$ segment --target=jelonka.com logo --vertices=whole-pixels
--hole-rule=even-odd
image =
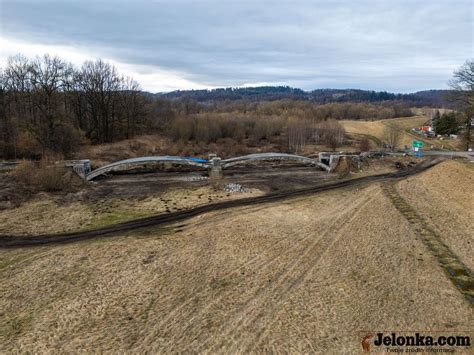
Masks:
[[[473,350],[471,343],[472,336],[472,332],[468,331],[377,331],[361,332],[360,341],[361,350],[365,353],[378,353],[382,352],[389,353],[468,353]]]

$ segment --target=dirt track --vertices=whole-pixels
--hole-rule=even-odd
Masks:
[[[397,179],[413,175],[423,171],[439,163],[442,159],[432,159],[417,166],[394,173],[381,174],[349,180],[345,180],[328,184],[294,190],[278,192],[262,196],[222,202],[197,207],[182,211],[173,212],[135,220],[106,227],[90,231],[56,234],[49,234],[33,236],[11,235],[4,235],[0,236],[0,248],[17,247],[65,243],[88,239],[96,238],[100,236],[109,236],[137,229],[154,226],[158,226],[174,222],[178,222],[203,213],[230,208],[255,205],[282,200],[289,198],[301,196],[340,188],[353,186],[390,179]]]

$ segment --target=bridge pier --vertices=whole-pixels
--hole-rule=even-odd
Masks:
[[[220,157],[214,156],[210,161],[211,165],[210,166],[209,177],[212,179],[220,179],[224,176],[223,175],[222,161]]]

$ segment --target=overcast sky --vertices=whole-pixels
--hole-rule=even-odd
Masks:
[[[469,58],[473,58],[474,10],[473,0],[354,0],[350,1],[294,0],[253,1],[247,0],[145,0],[128,1],[114,0],[0,0],[0,60],[3,66],[7,57],[20,52],[28,56],[47,53],[58,55],[78,65],[88,59],[102,58],[113,63],[120,71],[137,79],[145,90],[156,92],[182,89],[283,84],[308,90],[318,88],[356,88],[405,92],[434,88],[446,88],[453,71]]]

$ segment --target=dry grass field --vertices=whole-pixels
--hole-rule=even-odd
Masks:
[[[347,120],[339,121],[341,123],[349,134],[366,135],[374,137],[378,140],[383,141],[386,127],[391,124],[395,124],[402,129],[400,142],[399,143],[399,148],[403,148],[404,145],[411,146],[414,137],[405,132],[406,129],[410,129],[414,127],[420,126],[427,121],[427,116],[414,116],[412,117],[407,117],[373,121]]]
[[[470,269],[474,270],[474,180],[474,164],[457,161],[449,160],[418,176],[411,177],[399,183],[398,188],[403,198],[414,207],[417,211],[434,229],[443,239],[446,244],[453,250]]]
[[[117,237],[57,246],[6,250],[0,250],[0,327],[0,352],[197,352],[222,353],[275,351],[280,352],[361,353],[360,340],[369,331],[392,330],[472,330],[474,310],[451,283],[402,215],[395,208],[377,183],[365,187],[339,190],[273,204],[208,213],[189,220],[183,225],[144,230]],[[399,185],[402,192],[411,189],[411,184],[421,184],[438,171],[434,170]],[[468,215],[458,219],[469,226]],[[451,168],[450,163],[441,165],[440,169]]]
[[[72,231],[78,229],[93,229],[112,224],[161,213],[169,212],[197,206],[208,203],[261,195],[263,193],[257,189],[250,188],[240,193],[226,193],[222,189],[218,190],[210,186],[188,187],[172,188],[145,196],[132,197],[116,195],[99,199],[76,201],[77,196],[68,201],[49,194],[41,194],[16,208],[0,210],[0,234],[37,234]]]
[[[398,144],[398,148],[401,149],[405,146],[410,147],[414,139],[420,140],[425,143],[424,149],[427,150],[431,149],[431,144],[436,149],[450,149],[454,150],[458,149],[462,149],[461,139],[451,140],[428,139],[406,132],[414,127],[419,127],[429,119],[426,115],[416,115],[418,116],[388,119],[384,120],[368,121],[344,120],[339,122],[345,127],[347,133],[360,137],[363,136],[368,136],[372,141],[372,148],[375,149],[380,148],[380,144],[377,146],[374,142],[384,141],[386,126],[395,125],[400,128],[400,140]]]

